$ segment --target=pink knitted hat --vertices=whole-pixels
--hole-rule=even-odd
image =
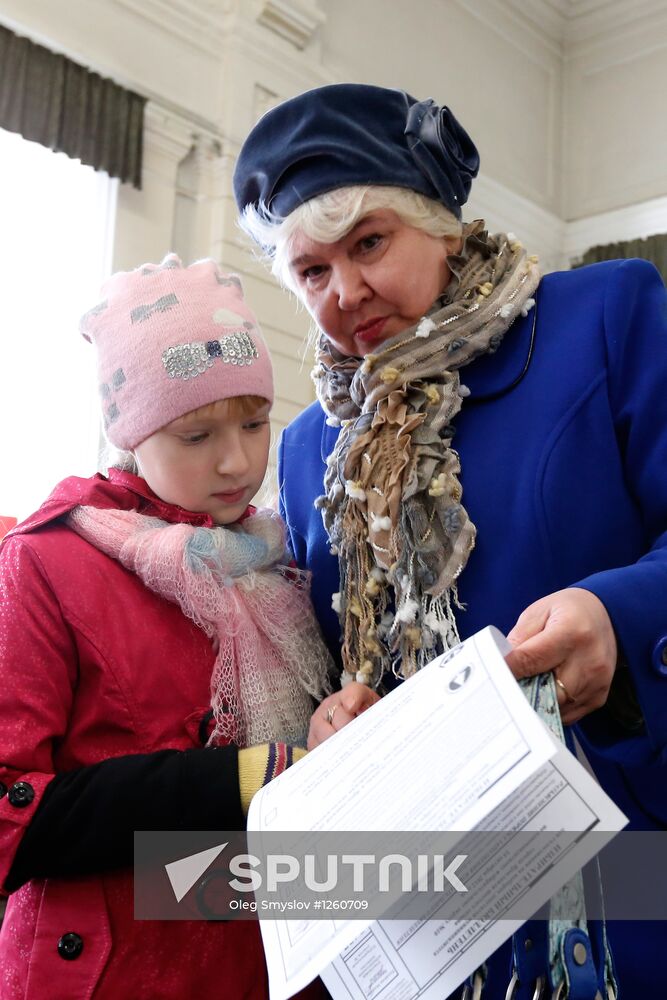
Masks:
[[[204,259],[184,268],[176,254],[168,254],[159,265],[147,264],[133,271],[114,274],[102,288],[103,301],[81,317],[81,334],[96,346],[99,383],[107,439],[118,448],[131,450],[160,428],[186,413],[217,400],[246,395],[257,395],[273,403],[273,379],[269,353],[253,313],[245,303],[240,279],[235,275],[222,273],[214,260]]]

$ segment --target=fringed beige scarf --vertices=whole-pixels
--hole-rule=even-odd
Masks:
[[[513,321],[534,305],[533,295],[540,278],[537,262],[511,234],[487,235],[480,220],[464,227],[461,253],[447,257],[452,275],[445,293],[421,322],[382,344],[381,350],[361,360],[341,355],[322,335],[313,376],[319,400],[331,424],[343,425],[324,480],[325,495],[317,500],[334,553],[339,557],[341,587],[333,602],[343,626],[343,661],[347,672],[366,684],[376,685],[387,668],[405,677],[459,641],[453,609],[458,605],[456,582],[475,543],[475,528],[462,505],[459,456],[451,446],[452,423],[468,391],[460,382],[459,369],[482,354],[495,352]]]

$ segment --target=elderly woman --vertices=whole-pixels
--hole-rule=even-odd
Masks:
[[[482,222],[461,224],[462,209],[480,162],[474,144],[449,110],[398,91],[359,85],[335,85],[305,93],[264,115],[243,145],[235,173],[235,192],[245,228],[272,256],[274,273],[302,300],[319,330],[314,376],[318,400],[288,427],[281,441],[279,468],[281,502],[296,559],[313,573],[313,599],[328,645],[342,660],[342,684],[312,719],[310,745],[323,741],[374,699],[374,690],[410,673],[489,622],[508,632],[514,648],[508,660],[516,677],[553,671],[563,721],[574,728],[601,783],[638,829],[664,829],[667,818],[665,751],[667,744],[667,469],[667,323],[664,288],[654,267],[642,261],[618,261],[541,277],[537,261],[513,234],[488,235]],[[616,924],[609,929],[621,998],[637,1000],[661,982],[667,936],[658,925]],[[593,933],[590,957],[583,965],[564,956],[566,994],[591,1000],[613,982]],[[513,948],[514,998],[531,998],[541,975],[554,987],[557,979],[541,949],[524,949],[527,924]],[[491,959],[484,997],[504,997],[509,977],[505,952]]]

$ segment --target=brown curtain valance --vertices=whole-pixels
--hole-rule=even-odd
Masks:
[[[69,156],[141,188],[144,98],[60,55],[17,35],[0,24],[0,126]]]
[[[646,259],[653,263],[661,273],[663,280],[667,283],[667,234],[657,234],[644,239],[638,239],[592,247],[572,266],[577,267],[605,260],[637,257]]]

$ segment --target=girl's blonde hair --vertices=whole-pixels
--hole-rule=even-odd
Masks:
[[[254,395],[245,395],[216,401],[198,408],[191,412],[204,419],[220,416],[233,419],[249,417],[268,402],[265,398]],[[134,453],[117,448],[107,441],[100,457],[100,469],[105,475],[112,468],[138,475],[139,471]]]
[[[248,205],[239,221],[240,227],[262,246],[272,272],[285,287],[295,291],[289,271],[288,258],[291,244],[295,236],[300,233],[318,242],[332,243],[342,238],[365,216],[374,211],[388,209],[394,211],[404,223],[424,231],[433,237],[458,239],[462,232],[462,224],[443,204],[410,189],[390,186],[369,185],[344,187],[327,192],[304,203],[282,220]]]

